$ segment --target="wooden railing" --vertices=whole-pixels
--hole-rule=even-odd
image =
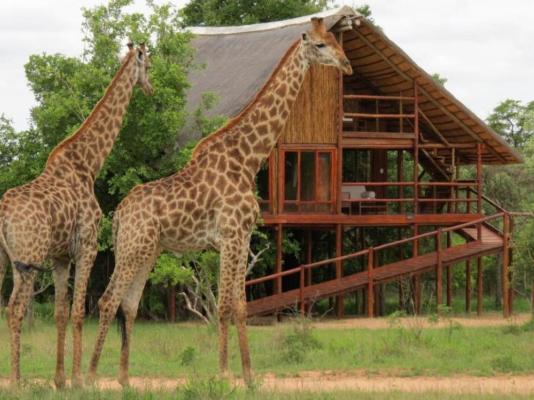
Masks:
[[[359,205],[371,203],[378,204],[383,204],[386,211],[389,211],[388,206],[394,206],[396,213],[403,213],[409,210],[415,213],[420,213],[425,211],[423,205],[430,205],[435,213],[438,213],[438,205],[446,206],[448,213],[480,213],[479,201],[478,196],[471,196],[472,191],[476,194],[476,189],[479,184],[475,181],[453,182],[441,182],[443,181],[429,182],[421,181],[416,183],[412,181],[405,181],[401,182],[343,182],[341,187],[364,187],[367,191],[377,187],[385,190],[389,188],[397,188],[396,197],[387,197],[383,196],[370,198],[343,198],[343,203],[353,204],[354,203]],[[438,191],[441,187],[449,190],[450,197],[438,197]],[[426,189],[431,189],[434,197],[424,197],[424,193],[421,192]],[[404,188],[412,188],[411,196],[405,196],[404,192]],[[459,196],[460,191],[465,191],[465,197]],[[362,207],[358,207],[358,213],[362,213]],[[418,191],[417,196],[413,195]],[[350,209],[352,212],[352,205]]]
[[[381,120],[398,120],[399,128],[398,132],[403,134],[404,128],[404,123],[409,120],[412,126],[416,117],[414,104],[417,98],[410,96],[397,96],[348,94],[343,96],[343,100],[352,101],[356,103],[351,111],[345,111],[345,105],[343,108],[343,117],[352,120],[351,132],[361,132],[374,133],[381,132]],[[358,121],[363,121],[364,129],[359,127]],[[361,104],[373,105],[375,107],[365,107]],[[406,106],[410,106],[410,112],[406,112]],[[390,112],[383,112],[384,109]],[[382,105],[386,103],[386,108]],[[372,112],[369,111],[373,108]]]
[[[299,299],[301,310],[304,310],[305,272],[323,266],[334,266],[338,263],[359,258],[367,257],[368,291],[368,296],[369,315],[372,316],[373,292],[373,277],[377,268],[387,267],[388,264],[379,265],[379,252],[405,245],[411,244],[413,249],[418,248],[422,239],[434,239],[436,256],[437,290],[438,304],[441,304],[441,286],[440,281],[442,276],[443,258],[442,238],[443,234],[453,233],[468,228],[477,227],[476,242],[482,242],[482,226],[496,220],[502,219],[503,233],[503,252],[507,254],[503,262],[503,293],[507,293],[509,287],[508,264],[510,229],[510,214],[506,212],[501,212],[496,214],[468,222],[417,235],[385,244],[367,248],[357,252],[312,263],[304,264],[291,269],[266,276],[249,280],[245,283],[247,287],[279,279],[286,276],[299,274]],[[507,300],[504,304],[505,316],[510,312]],[[338,276],[334,279],[341,280],[343,276]],[[279,294],[275,292],[272,296]]]

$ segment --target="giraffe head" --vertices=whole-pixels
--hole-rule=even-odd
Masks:
[[[131,41],[128,44],[129,51],[134,53],[135,61],[135,70],[134,74],[136,75],[135,80],[135,85],[139,85],[141,89],[145,95],[152,95],[154,91],[148,77],[148,70],[150,67],[150,61],[148,56],[146,47],[144,43],[140,44],[136,49]]]
[[[350,61],[347,58],[342,48],[337,41],[333,33],[327,31],[322,18],[315,17],[311,19],[312,25],[312,29],[302,34],[302,41],[305,51],[305,55],[311,65],[318,64],[334,66],[340,69],[344,74],[351,75],[353,71]]]

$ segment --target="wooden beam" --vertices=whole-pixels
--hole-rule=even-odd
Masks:
[[[432,130],[447,147],[450,147],[450,144],[446,139],[439,131],[432,122],[426,115],[423,111],[424,110],[419,109],[419,112],[425,121],[427,123],[428,123]]]

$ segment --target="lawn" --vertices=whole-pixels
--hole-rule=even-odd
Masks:
[[[534,373],[534,330],[530,324],[523,327],[511,326],[470,328],[462,327],[451,321],[445,328],[423,328],[415,322],[402,328],[391,318],[391,327],[387,329],[345,329],[311,328],[308,323],[290,322],[272,326],[250,327],[249,332],[253,369],[259,375],[270,372],[278,376],[296,376],[301,371],[323,370],[345,372],[357,370],[364,373],[397,376],[448,376],[456,374],[488,376],[506,373],[517,374]],[[189,323],[170,324],[138,321],[134,328],[130,372],[132,376],[206,379],[217,374],[217,333],[215,328]],[[37,321],[35,328],[24,330],[22,338],[22,373],[25,378],[53,378],[55,363],[55,327],[52,321]],[[98,371],[101,376],[117,376],[120,345],[119,334],[111,328]],[[0,347],[0,376],[8,377],[9,372],[9,349],[8,332],[5,321],[0,321],[0,340],[5,345]],[[84,332],[84,370],[91,353],[97,325],[95,320],[87,320]],[[231,369],[237,376],[241,373],[235,332],[231,329],[230,356]],[[70,368],[71,345],[69,333],[66,366]]]

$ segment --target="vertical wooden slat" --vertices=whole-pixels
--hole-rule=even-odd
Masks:
[[[446,303],[448,307],[452,307],[452,265],[447,265],[446,268]],[[451,232],[447,232],[446,236],[447,240],[446,245],[447,248],[451,247]]]

